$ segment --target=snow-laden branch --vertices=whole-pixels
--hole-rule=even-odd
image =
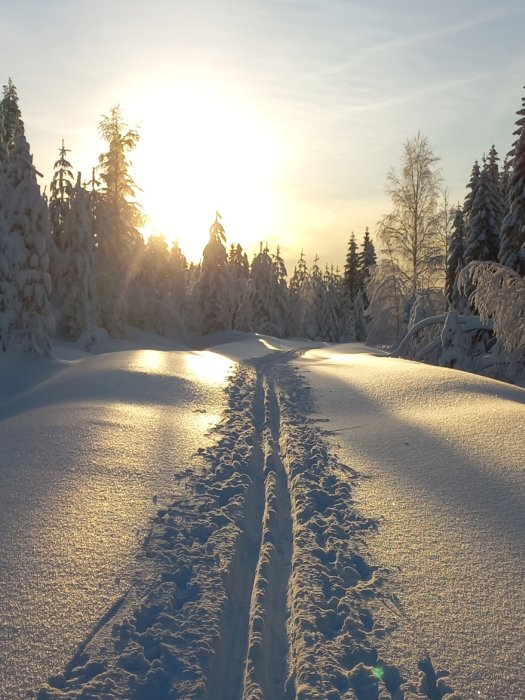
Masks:
[[[506,266],[493,262],[473,262],[465,267],[458,276],[457,284],[461,293],[470,293],[470,301],[478,310],[482,321],[487,322],[492,319],[496,336],[506,350],[510,352],[525,349],[525,280],[514,271]],[[474,284],[474,291],[471,291]]]
[[[446,313],[423,319],[414,325],[401,341],[399,345],[390,354],[391,357],[401,357],[405,355],[409,347],[412,339],[425,328],[435,325],[444,325],[447,318]],[[458,315],[457,319],[462,331],[465,333],[477,330],[492,330],[493,325],[490,319],[483,319],[474,315]],[[433,342],[418,353],[418,360],[424,354],[423,350],[434,349],[437,347]]]

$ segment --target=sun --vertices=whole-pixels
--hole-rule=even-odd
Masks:
[[[208,239],[208,232],[216,211],[220,212],[229,242],[240,242],[249,252],[254,250],[259,241],[267,241],[276,228],[280,209],[278,186],[284,153],[280,138],[265,116],[237,97],[197,82],[176,84],[134,97],[130,112],[138,118],[141,138],[136,150],[132,155],[134,177],[141,190],[138,198],[147,217],[144,235],[163,234],[169,242],[176,240],[189,261],[198,262]]]

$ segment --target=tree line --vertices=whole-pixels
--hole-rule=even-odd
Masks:
[[[451,208],[436,157],[423,133],[405,142],[400,169],[388,172],[386,186],[392,209],[378,221],[376,240],[381,246],[378,256],[367,228],[360,244],[350,235],[344,269],[320,268],[316,257],[309,268],[302,252],[292,274],[288,274],[278,246],[272,254],[264,244],[250,262],[240,243],[226,248],[226,234],[217,212],[199,265],[188,264],[177,242],[169,247],[162,235],[144,239],[140,231],[145,219],[136,198],[137,189],[131,175],[130,155],[139,140],[138,131],[128,128],[120,108],[115,106],[99,123],[99,132],[106,146],[88,180],[75,176],[63,141],[60,148],[48,194],[40,192],[13,81],[7,81],[0,104],[0,347],[4,350],[31,350],[48,353],[53,335],[91,347],[102,329],[112,336],[123,336],[127,325],[173,337],[185,331],[203,333],[231,329],[338,342],[364,339],[390,347],[423,318],[442,312],[494,315],[487,305],[489,283],[501,266],[520,279],[525,275],[525,97],[516,123],[515,142],[500,171],[495,146],[473,167],[464,203]]]

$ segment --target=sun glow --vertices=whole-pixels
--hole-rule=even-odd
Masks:
[[[279,215],[279,201],[277,183],[284,157],[283,149],[278,135],[264,116],[240,100],[197,83],[176,85],[137,96],[131,103],[130,114],[138,117],[141,140],[132,157],[136,181],[142,190],[140,200],[148,219],[144,232],[146,236],[161,233],[168,241],[177,240],[183,252],[190,261],[198,261],[207,242],[209,228],[218,209],[229,242],[239,242],[251,252],[259,241],[267,241],[275,231]]]

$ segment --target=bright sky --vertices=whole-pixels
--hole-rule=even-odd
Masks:
[[[522,0],[418,0],[132,0],[92,0],[82,3],[60,0],[24,0],[1,14],[0,83],[14,79],[36,166],[47,184],[63,137],[74,167],[88,177],[100,151],[97,129],[101,116],[120,103],[131,127],[138,127],[143,138],[132,158],[144,208],[152,220],[151,228],[177,238],[188,257],[198,258],[217,208],[221,212],[229,243],[240,241],[251,255],[263,240],[273,249],[278,242],[291,271],[303,247],[309,263],[317,252],[323,263],[342,264],[351,231],[360,239],[367,224],[371,230],[390,205],[384,193],[386,172],[400,162],[403,142],[422,130],[438,155],[453,202],[463,199],[473,162],[495,145],[502,156],[508,151],[523,92],[525,69],[525,5]]]

